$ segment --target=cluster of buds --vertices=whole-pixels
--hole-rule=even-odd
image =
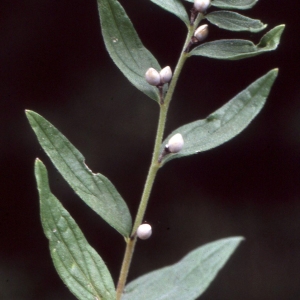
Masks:
[[[170,82],[172,78],[172,72],[170,67],[168,66],[164,68],[159,72],[153,68],[149,68],[145,74],[145,78],[148,83],[153,86],[155,86],[158,88],[160,97],[160,104],[163,104],[164,102],[163,89],[163,85]]]
[[[171,153],[177,153],[181,151],[184,145],[184,141],[182,135],[179,133],[177,133],[170,138],[168,142],[165,146],[163,151],[160,155],[158,161],[159,162],[161,162],[164,156]]]
[[[164,68],[159,72],[153,68],[149,68],[145,74],[145,78],[147,82],[151,85],[156,86],[162,86],[166,83],[169,83],[171,80],[172,76],[172,72],[170,67],[168,66]]]

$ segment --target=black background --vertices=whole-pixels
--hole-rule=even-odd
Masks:
[[[0,166],[1,170],[0,193],[0,300],[41,300],[75,299],[58,277],[51,262],[47,241],[43,234],[39,218],[38,198],[33,172],[34,158],[39,157],[44,161],[50,173],[51,188],[78,223],[91,244],[102,255],[116,282],[124,250],[123,238],[79,200],[54,168],[39,145],[25,117],[24,110],[28,108],[39,113],[60,129],[83,154],[89,167],[95,172],[100,172],[110,179],[127,202],[133,215],[136,211],[150,161],[159,106],[131,85],[109,58],[101,37],[96,1],[45,0],[13,1],[1,0],[0,5],[0,92]],[[184,124],[207,116],[256,79],[275,67],[279,68],[279,75],[264,109],[243,133],[229,142],[213,150],[169,163],[159,172],[145,219],[153,225],[153,237],[137,245],[129,280],[147,272],[176,262],[189,251],[205,243],[224,237],[241,235],[246,238],[233,256],[201,299],[228,300],[300,299],[300,168],[299,1],[261,0],[253,9],[242,13],[269,24],[268,29],[283,23],[287,25],[278,50],[261,56],[234,62],[195,57],[188,60],[181,75],[171,107],[165,134]],[[174,16],[148,1],[122,0],[123,4],[144,44],[156,57],[162,66],[170,65],[174,69],[186,32],[185,25]],[[250,39],[257,43],[262,34],[230,33],[211,26],[208,40],[231,37]]]

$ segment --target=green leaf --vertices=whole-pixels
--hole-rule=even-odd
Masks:
[[[211,2],[212,6],[214,6],[223,9],[235,9],[244,10],[252,8],[258,1],[259,0],[214,0]],[[186,0],[186,1],[194,3],[194,0]]]
[[[258,32],[264,29],[267,25],[264,24],[259,20],[249,18],[234,12],[228,11],[217,11],[209,13],[207,16],[206,14],[206,19],[213,24],[219,27],[220,28],[232,31],[243,31]]]
[[[162,300],[193,300],[200,296],[205,291],[240,243],[244,239],[241,237],[231,237],[213,242],[200,247],[186,255],[182,260],[175,264],[149,273],[138,278],[127,285],[122,300],[142,300],[140,299],[155,300],[159,299]]]
[[[212,3],[213,6],[224,9],[237,9],[244,10],[252,8],[258,1],[259,0],[213,0]]]
[[[40,144],[52,161],[55,166],[61,174],[81,199],[105,220],[109,224],[124,236],[129,237],[132,225],[131,215],[126,204],[111,182],[104,176],[100,174],[95,174],[85,165],[84,158],[80,152],[73,146],[67,138],[63,135],[50,123],[40,115],[32,111],[27,110],[26,114],[31,126],[36,134]]]
[[[217,59],[230,60],[237,60],[255,56],[263,53],[271,51],[276,49],[279,43],[281,35],[284,29],[285,25],[279,25],[271,30],[263,36],[258,45],[254,45],[251,41],[245,40],[232,39],[224,40],[219,40],[205,43],[198,46],[191,51],[188,55],[196,55],[208,57]]]
[[[74,220],[57,199],[51,192],[49,187],[47,170],[43,163],[37,159],[35,163],[35,173],[40,199],[40,207],[41,219],[45,235],[49,239],[50,251],[54,265],[60,277],[70,290],[78,299],[85,300],[115,300],[115,290],[113,281],[109,272],[105,264],[101,258],[93,248],[88,243],[80,229]]]
[[[162,161],[162,164],[175,158],[188,156],[214,148],[226,142],[239,134],[242,130],[246,128],[249,124],[260,111],[264,105],[269,94],[271,88],[277,76],[278,70],[274,69],[258,79],[237,95],[223,106],[213,113],[209,115],[206,119],[196,121],[180,127],[171,133],[163,143],[160,151],[162,152],[170,137],[179,132],[183,136],[184,142],[184,147],[179,153],[169,154],[164,157]]]
[[[159,93],[157,88],[152,86],[147,83],[144,77],[148,68],[152,67],[160,72],[161,68],[153,55],[144,47],[129,18],[120,3],[116,0],[98,0],[98,4],[102,33],[107,50],[114,62],[131,83],[141,91],[159,103]]]
[[[182,0],[150,0],[154,3],[158,5],[164,9],[170,12],[178,17],[188,26],[189,26],[189,19],[186,11],[181,1]]]

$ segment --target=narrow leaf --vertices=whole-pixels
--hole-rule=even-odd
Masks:
[[[159,71],[161,69],[155,57],[144,47],[129,18],[120,3],[116,0],[97,0],[100,18],[102,33],[107,50],[114,62],[131,83],[141,91],[159,103],[159,96],[158,89],[148,84],[145,80],[144,76],[148,68],[153,67]]]
[[[232,39],[224,40],[219,40],[205,43],[193,49],[190,53],[190,55],[196,55],[208,57],[217,59],[230,60],[237,60],[255,56],[267,52],[272,51],[276,49],[279,43],[281,35],[284,29],[285,25],[279,25],[271,30],[263,36],[258,45],[254,45],[251,41],[245,40]]]
[[[182,0],[150,0],[154,3],[158,5],[164,9],[170,12],[178,17],[188,26],[189,26],[189,19],[186,11],[181,1]]]
[[[172,132],[162,144],[161,151],[162,152],[170,137],[179,132],[183,136],[184,142],[184,148],[178,153],[166,155],[162,160],[162,164],[175,158],[188,156],[214,148],[226,142],[239,134],[242,130],[246,128],[263,107],[268,96],[271,88],[277,76],[278,70],[274,69],[258,79],[241,92],[219,109],[210,115],[205,119],[196,121],[185,125]]]
[[[235,9],[244,10],[252,8],[258,1],[259,0],[214,0],[211,2],[212,6],[214,6],[223,9]],[[193,0],[185,0],[192,3],[195,1]]]
[[[243,31],[258,32],[264,29],[267,25],[264,24],[259,20],[249,18],[237,13],[229,11],[217,11],[209,13],[207,16],[206,14],[206,19],[213,24],[219,27],[220,28],[232,31]]]
[[[213,6],[224,9],[237,9],[244,10],[252,8],[258,1],[259,0],[213,0],[212,3]]]
[[[93,248],[88,243],[80,229],[74,220],[57,199],[51,192],[49,187],[47,170],[43,163],[37,159],[35,163],[35,173],[40,199],[40,209],[41,219],[45,235],[49,240],[50,251],[54,265],[60,277],[74,295],[81,300],[115,300],[115,293],[114,284],[110,274],[105,264],[101,258]]]
[[[122,300],[139,300],[143,299],[152,300],[193,300],[200,296],[205,291],[240,243],[244,239],[241,237],[231,237],[213,242],[200,247],[186,255],[182,260],[175,264],[149,273],[138,278],[127,285]]]
[[[50,123],[40,115],[32,111],[25,111],[31,126],[36,134],[40,144],[50,158],[57,169],[81,199],[105,220],[109,224],[127,238],[130,234],[132,222],[130,213],[126,204],[111,182],[104,176],[100,174],[95,174],[85,165],[83,156],[70,142],[67,138],[63,135]]]

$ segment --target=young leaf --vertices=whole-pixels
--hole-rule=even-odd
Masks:
[[[232,31],[243,31],[258,32],[264,29],[267,25],[264,24],[259,20],[249,18],[237,13],[229,11],[215,11],[206,15],[206,19],[211,23],[219,27],[220,28]]]
[[[40,144],[50,158],[57,169],[81,199],[105,220],[109,224],[124,236],[129,237],[131,231],[132,223],[131,216],[127,206],[121,196],[111,182],[104,176],[100,174],[95,174],[85,165],[83,156],[70,142],[67,138],[63,135],[50,123],[40,115],[32,111],[25,111],[31,126],[36,134]]]
[[[244,10],[252,8],[258,1],[259,0],[214,0],[210,3],[214,6],[223,9],[235,9]],[[185,0],[192,3],[195,1],[193,0]]]
[[[171,133],[162,144],[161,151],[162,152],[170,137],[179,132],[183,136],[184,144],[183,148],[179,153],[169,154],[162,159],[162,164],[175,158],[177,158],[191,155],[214,148],[226,142],[240,133],[244,129],[246,128],[253,119],[260,111],[264,105],[273,84],[277,76],[278,70],[274,69],[258,79],[237,95],[223,106],[213,113],[209,115],[206,119],[196,121],[180,127]]]
[[[47,170],[43,163],[37,159],[35,163],[35,174],[38,187],[40,202],[40,209],[41,219],[45,235],[49,239],[50,251],[54,265],[60,277],[74,295],[81,300],[115,300],[115,293],[114,284],[110,274],[105,264],[101,258],[93,248],[88,243],[80,229],[74,220],[57,199],[51,192],[49,187]]]
[[[114,62],[131,83],[141,91],[159,103],[159,93],[157,88],[152,86],[147,83],[144,77],[147,70],[151,67],[159,71],[161,68],[153,55],[144,47],[129,18],[120,3],[116,0],[98,0],[98,4],[102,33],[107,50]]]
[[[189,26],[189,19],[186,11],[181,1],[179,0],[150,0],[154,3],[158,5],[164,9],[172,13],[178,17],[188,26]]]
[[[231,237],[213,242],[200,247],[186,255],[182,260],[175,264],[149,273],[138,278],[127,285],[122,300],[141,300],[141,294],[146,300],[184,300],[193,300],[200,296],[205,291],[240,243],[244,239],[241,237]]]
[[[254,45],[251,41],[245,40],[237,40],[239,39],[231,40],[232,39],[224,40],[219,40],[205,43],[198,46],[191,51],[188,55],[196,55],[208,57],[217,59],[230,60],[237,60],[255,56],[263,53],[271,51],[276,49],[279,43],[281,35],[284,29],[285,25],[279,25],[271,30],[263,36],[258,45]]]

